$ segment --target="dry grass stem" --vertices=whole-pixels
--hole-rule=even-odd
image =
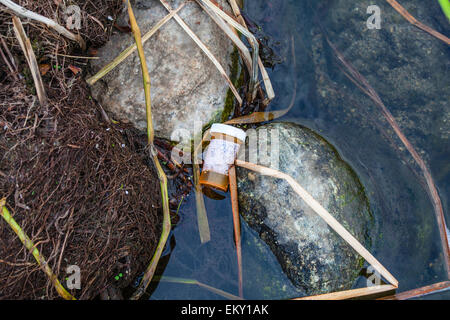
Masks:
[[[413,146],[403,133],[397,123],[393,116],[384,104],[378,94],[368,82],[365,77],[360,74],[343,56],[330,40],[327,38],[328,43],[334,52],[337,58],[346,68],[349,71],[343,73],[367,95],[371,98],[380,109],[383,115],[393,129],[396,134],[418,165],[423,173],[433,205],[440,234],[444,257],[444,261],[446,268],[448,277],[450,278],[450,250],[449,241],[447,235],[447,229],[443,210],[442,203],[430,172],[424,161],[417,152]]]
[[[240,105],[242,105],[242,99],[225,71],[214,55],[211,52],[198,37],[181,18],[178,14],[174,14],[174,18],[177,22],[194,41],[201,49],[213,63],[221,74],[224,77],[237,100]],[[164,0],[160,0],[163,6],[170,12],[174,11],[173,10],[168,3]]]
[[[444,42],[448,45],[450,45],[450,39],[444,35],[429,27],[425,25],[412,16],[409,12],[396,1],[394,0],[385,0],[398,12],[408,21],[415,26],[424,31],[430,34],[440,40]]]
[[[6,199],[4,198],[0,200],[0,214],[2,217],[16,234],[28,251],[30,251],[40,267],[41,267],[48,277],[54,286],[59,295],[63,298],[67,300],[76,300],[61,284],[54,273],[53,273],[46,260],[39,251],[36,246],[31,239],[27,236],[23,230],[17,223],[11,215],[9,211],[6,207]]]
[[[236,249],[238,268],[238,274],[239,296],[243,298],[243,284],[242,261],[241,239],[240,220],[239,208],[238,199],[238,194],[236,176],[236,170],[235,166],[232,166],[229,171],[230,190],[233,218],[234,232]]]
[[[154,133],[151,109],[150,86],[150,79],[144,51],[142,41],[140,30],[131,7],[129,0],[124,0],[127,4],[131,27],[133,32],[141,64],[143,79],[143,83],[145,95],[147,122],[147,130],[148,144],[150,151],[152,160],[156,168],[160,184],[163,212],[163,224],[161,236],[154,254],[137,289],[130,299],[135,300],[139,299],[145,292],[152,279],[163,250],[167,241],[171,228],[169,201],[167,185],[167,178],[161,166],[157,157],[157,153],[154,146]]]
[[[40,22],[53,29],[62,35],[66,37],[79,43],[83,50],[85,49],[85,43],[81,36],[76,35],[69,31],[65,28],[60,25],[53,20],[31,11],[25,8],[18,5],[12,1],[8,0],[0,0],[0,3],[6,6],[16,14],[21,16],[27,18]]]
[[[261,71],[262,76],[268,98],[266,104],[268,104],[275,97],[275,93],[272,86],[271,82],[266,69],[263,64],[261,59],[258,55],[258,64]],[[245,21],[242,16],[240,12],[239,6],[236,2],[235,0],[230,0],[227,2],[229,2],[232,8],[233,12],[240,24],[248,30],[248,28]]]
[[[213,11],[228,23],[236,29],[243,33],[248,40],[253,50],[252,68],[252,72],[250,78],[249,88],[252,96],[250,100],[253,101],[256,97],[258,82],[258,65],[259,49],[259,45],[257,40],[253,34],[227,14],[209,0],[199,0],[202,2]]]
[[[135,42],[117,56],[114,60],[105,66],[100,70],[93,76],[86,80],[88,84],[93,85],[99,80],[111,71],[127,58],[129,56],[136,51],[137,48],[136,43]],[[181,10],[187,2],[183,2],[177,9],[172,11],[167,15],[159,21],[142,37],[142,42],[145,43],[149,39],[166,23],[180,10]]]
[[[396,290],[397,287],[390,285],[377,285],[369,287],[355,289],[336,292],[324,294],[305,297],[296,298],[292,300],[343,300],[348,299],[368,296],[386,292]]]
[[[29,39],[27,36],[20,20],[18,17],[13,17],[13,28],[17,39],[24,53],[25,57],[30,69],[34,82],[39,101],[41,105],[45,105],[47,102],[47,96],[43,84],[38,64]]]
[[[301,186],[290,176],[277,170],[244,161],[237,159],[235,163],[242,167],[259,173],[271,177],[285,180],[302,199],[336,232],[356,251],[380,273],[384,277],[394,286],[398,288],[398,282],[380,262],[366,249],[361,245],[359,241],[350,234],[326,209],[319,203]]]
[[[235,32],[230,28],[228,24],[223,21],[217,14],[208,7],[206,7],[200,0],[196,0],[199,5],[223,31],[237,47],[240,52],[244,62],[250,74],[252,73],[252,58],[248,49]]]

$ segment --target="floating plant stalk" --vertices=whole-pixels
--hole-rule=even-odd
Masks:
[[[180,278],[176,277],[166,276],[162,276],[160,277],[155,277],[156,282],[157,281],[168,282],[182,284],[196,285],[200,287],[204,288],[209,291],[231,300],[242,300],[242,298],[221,290],[208,285],[193,279]]]
[[[352,235],[317,201],[299,184],[290,176],[277,170],[270,168],[247,162],[237,159],[235,163],[239,166],[259,173],[271,177],[285,180],[292,188],[303,200],[312,209],[338,234],[357,252],[368,262],[373,266],[373,268],[389,281],[393,286],[398,287],[398,282],[380,262]]]
[[[130,299],[135,300],[139,299],[145,292],[152,279],[163,250],[167,241],[171,228],[168,193],[167,186],[167,178],[161,166],[157,157],[157,153],[154,146],[154,133],[151,109],[150,84],[150,79],[142,42],[140,30],[131,7],[129,0],[123,0],[127,4],[131,27],[135,40],[140,59],[142,72],[146,106],[147,128],[148,146],[152,160],[157,170],[158,177],[160,181],[160,185],[163,210],[163,226],[161,236],[154,254],[137,289],[131,297]]]
[[[450,23],[450,1],[448,0],[438,0],[443,12],[445,12],[444,13],[449,21]]]
[[[344,72],[345,75],[380,108],[381,112],[396,134],[413,158],[421,170],[425,179],[433,206],[439,230],[443,252],[445,266],[448,278],[450,279],[450,247],[447,235],[447,230],[442,203],[430,172],[424,161],[417,152],[414,147],[402,132],[394,117],[387,108],[377,93],[364,77],[354,68],[352,64],[345,60],[343,56],[334,45],[327,37],[326,39],[337,58],[347,69],[350,73]]]
[[[27,236],[23,230],[11,215],[9,211],[6,206],[6,199],[4,198],[0,200],[0,214],[2,217],[16,234],[28,251],[30,251],[40,267],[41,267],[48,277],[56,290],[61,297],[67,300],[76,300],[61,284],[54,273],[53,273],[46,260],[35,246],[32,240]]]
[[[243,298],[243,284],[242,261],[241,239],[240,218],[238,200],[238,194],[236,178],[236,169],[234,165],[229,169],[229,176],[230,190],[233,218],[234,232],[236,249],[238,268],[238,274],[239,296]]]
[[[383,293],[390,291],[395,291],[397,287],[396,286],[384,284],[385,285],[378,285],[367,287],[355,289],[341,291],[324,294],[305,297],[296,298],[292,300],[344,300],[353,298],[362,297]]]
[[[448,45],[450,45],[450,39],[444,35],[429,27],[425,25],[412,16],[410,13],[395,0],[385,0],[398,12],[408,21],[415,26],[424,31],[430,34],[440,40],[444,42]],[[447,12],[443,11],[447,14],[449,13],[450,9],[450,7],[448,0],[443,0],[447,2]]]
[[[194,157],[193,170],[193,175],[195,191],[196,204],[197,220],[200,238],[202,244],[210,241],[210,231],[209,226],[206,209],[204,201],[202,189],[199,182],[200,176],[200,170],[199,165],[197,162],[199,152],[203,146],[203,142],[208,140],[210,136],[209,130],[207,130],[198,146],[194,146],[193,159]]]
[[[378,300],[403,300],[421,297],[432,294],[446,291],[450,290],[450,281],[445,281],[415,289],[395,294],[395,295],[384,297]]]
[[[258,64],[261,71],[262,76],[266,91],[268,97],[266,103],[268,104],[275,96],[275,94],[269,77],[260,57],[258,55]],[[248,30],[248,28],[245,21],[242,16],[240,12],[239,6],[236,2],[236,0],[230,0],[228,1],[232,9],[234,14],[241,25]]]

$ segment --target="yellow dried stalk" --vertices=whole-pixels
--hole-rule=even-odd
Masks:
[[[52,283],[59,295],[63,298],[67,300],[76,300],[61,284],[54,273],[53,273],[46,260],[35,246],[32,240],[27,236],[23,230],[11,215],[9,211],[6,206],[6,198],[0,199],[0,214],[2,217],[16,234],[26,248],[26,249],[30,251],[40,267],[41,267],[48,277]]]

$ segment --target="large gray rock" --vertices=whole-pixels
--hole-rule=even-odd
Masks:
[[[153,119],[156,135],[170,140],[174,129],[184,129],[193,134],[194,121],[202,121],[204,125],[213,120],[219,120],[224,109],[228,88],[227,83],[213,64],[190,37],[175,20],[171,19],[144,44],[151,81],[151,92]],[[128,121],[139,129],[146,130],[146,113],[141,68],[137,53],[134,53],[105,77],[92,87],[92,94],[106,109],[114,113],[118,119]],[[189,2],[178,14],[216,57],[228,74],[230,74],[233,45],[206,13],[194,2]],[[158,1],[150,0],[136,1],[133,7],[142,35],[148,31],[169,12]],[[95,72],[111,61],[134,41],[132,34],[119,33],[112,36],[109,42],[98,51],[100,59],[91,63]],[[118,23],[122,25],[128,25],[128,15],[125,10]],[[173,9],[177,8],[184,0],[168,1]],[[226,0],[219,0],[221,5],[228,9]],[[179,137],[172,139],[179,142]]]
[[[293,284],[300,288],[309,295],[329,292],[351,288],[361,269],[363,261],[361,257],[315,213],[291,188],[284,180],[263,176],[239,167],[237,171],[238,181],[240,214],[269,246]],[[308,129],[292,123],[271,123],[257,128],[258,139],[261,144],[267,143],[269,148],[274,129],[278,132],[279,150],[279,170],[290,175],[318,201],[354,236],[369,249],[371,243],[369,233],[373,220],[363,188],[353,170],[340,158],[338,153],[327,141]],[[273,163],[263,157],[258,157],[258,164],[273,167]]]

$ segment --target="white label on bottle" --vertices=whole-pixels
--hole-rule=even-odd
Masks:
[[[230,167],[234,162],[240,147],[240,145],[230,141],[219,139],[213,139],[210,143],[206,152],[204,165],[202,170],[207,170],[226,175],[228,175],[228,171]]]

